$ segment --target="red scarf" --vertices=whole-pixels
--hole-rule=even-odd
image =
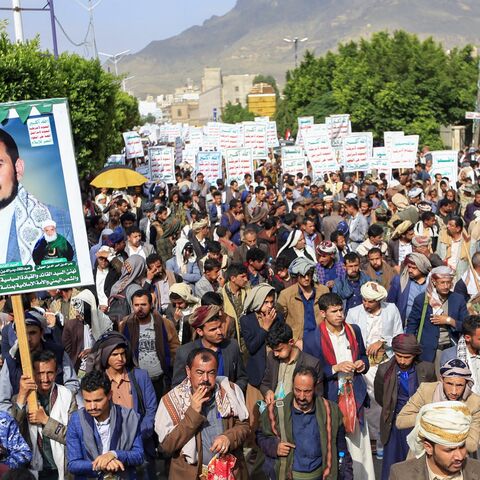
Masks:
[[[320,340],[321,346],[325,360],[328,364],[332,366],[338,363],[336,359],[335,353],[329,334],[325,320],[320,325]],[[358,359],[359,349],[354,330],[349,324],[345,323],[344,326],[346,335],[349,343],[352,356],[352,361],[354,362]]]

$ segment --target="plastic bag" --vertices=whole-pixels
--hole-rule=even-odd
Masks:
[[[338,398],[338,404],[339,408],[343,415],[343,421],[346,433],[352,433],[355,429],[356,424],[357,420],[357,415],[355,398],[353,388],[353,383],[351,379],[346,379],[343,384],[339,387]]]

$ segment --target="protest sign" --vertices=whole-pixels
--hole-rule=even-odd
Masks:
[[[174,143],[177,137],[181,137],[183,128],[181,124],[175,123],[177,124],[166,124],[165,127],[165,134],[167,137],[167,141],[170,143]]]
[[[182,157],[184,165],[188,165],[187,164],[191,167],[190,170],[194,170],[195,169],[196,157],[198,150],[198,148],[192,147],[188,145],[187,144],[184,150],[183,149]]]
[[[331,141],[332,146],[338,149],[342,149],[342,138],[343,138],[351,133],[351,129],[350,114],[339,114],[337,115],[332,115],[325,118],[325,123],[328,129],[328,134]]]
[[[176,165],[180,165],[182,163],[183,143],[182,139],[178,136],[175,140],[175,152],[174,156]]]
[[[302,147],[298,146],[286,146],[281,149],[282,170],[283,174],[295,175],[298,173],[306,174],[306,160],[304,151]]]
[[[279,147],[279,143],[277,130],[277,126],[276,121],[269,121],[267,124],[267,138],[266,140],[268,149],[269,148],[274,148]]]
[[[106,166],[121,166],[125,165],[125,155],[123,154],[116,154],[114,155],[110,155],[107,159],[105,167]]]
[[[440,174],[444,177],[448,178],[451,187],[456,189],[456,186],[458,174],[458,152],[454,150],[446,150],[442,151],[430,151],[432,159],[432,167],[430,174],[433,180],[436,174]]]
[[[386,152],[386,147],[373,147],[373,153],[372,158],[371,169],[377,169],[377,175],[380,176],[381,172],[385,174],[387,180],[390,181],[391,179],[391,169],[388,158]]]
[[[225,155],[227,182],[228,184],[234,180],[240,183],[244,181],[244,177],[245,173],[253,173],[253,159],[252,150],[249,148],[233,148],[225,150]]]
[[[304,139],[304,146],[308,160],[312,166],[314,178],[316,179],[324,173],[335,171],[339,169],[338,163],[336,157],[336,153],[331,144],[329,137],[325,135],[321,136],[313,136],[311,131]]]
[[[150,166],[149,159],[145,157],[140,158],[136,159],[135,164],[135,171],[150,180],[151,178]]]
[[[297,118],[298,126],[298,130],[296,138],[295,144],[303,146],[303,139],[309,130],[313,127],[314,123],[314,117],[312,116],[308,116],[304,117],[299,117]]]
[[[196,127],[191,127],[189,131],[188,140],[189,144],[198,148],[203,147],[203,132],[202,128]]]
[[[252,149],[253,158],[259,159],[268,157],[268,153],[266,139],[266,132],[267,128],[266,124],[259,122],[243,122],[243,147]]]
[[[231,148],[238,148],[242,144],[239,134],[238,126],[231,124],[225,124],[221,123],[223,124],[219,124],[219,146],[220,150]]]
[[[391,169],[414,168],[416,162],[418,149],[419,135],[414,135],[404,136],[390,132],[390,136],[384,137],[386,140],[386,153]]]
[[[129,132],[124,132],[123,135],[125,146],[125,155],[127,159],[142,157],[144,156],[144,152],[143,147],[142,140],[140,136],[137,132],[131,131]]]
[[[175,164],[173,148],[171,147],[149,147],[148,152],[150,163],[150,179],[153,181],[163,181],[166,183],[175,183]]]
[[[17,170],[17,176],[4,175],[1,186],[6,195],[0,206],[0,228],[4,237],[4,245],[0,250],[0,295],[15,294],[33,291],[88,285],[93,283],[87,238],[67,103],[66,98],[36,101],[0,103],[0,116],[4,119],[0,128],[0,153],[5,166]]]
[[[199,173],[200,172],[204,174],[205,180],[211,183],[216,182],[217,179],[222,178],[222,156],[220,152],[210,151],[201,151],[197,153],[196,164],[196,172]]]
[[[370,162],[373,152],[373,136],[371,132],[359,132],[357,133],[353,133],[343,137],[342,144],[342,159],[345,172],[366,171],[370,168]]]

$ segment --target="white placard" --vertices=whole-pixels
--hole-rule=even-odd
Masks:
[[[142,157],[144,156],[144,151],[141,137],[137,132],[131,131],[129,132],[124,132],[123,136],[125,144],[125,155],[127,159]]]
[[[243,182],[245,173],[253,173],[253,160],[252,149],[248,148],[232,148],[225,150],[225,155],[227,183],[230,184],[231,181]]]
[[[286,146],[281,149],[282,170],[283,174],[295,175],[298,173],[306,174],[306,160],[304,151],[302,147],[298,146]]]
[[[163,181],[166,183],[175,183],[175,166],[174,151],[172,147],[152,147],[148,149],[150,164],[150,179],[153,181]]]
[[[344,137],[342,141],[342,158],[345,172],[365,171],[369,170],[371,158],[373,154],[373,136],[371,132],[359,132],[350,134]]]

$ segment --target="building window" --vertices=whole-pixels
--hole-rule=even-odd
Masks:
[[[240,100],[237,96],[236,101],[236,103],[239,104],[240,102]]]
[[[239,86],[235,86],[235,92],[239,92]]]
[[[177,116],[180,117],[182,116],[182,111],[183,110],[179,109],[177,111]]]

